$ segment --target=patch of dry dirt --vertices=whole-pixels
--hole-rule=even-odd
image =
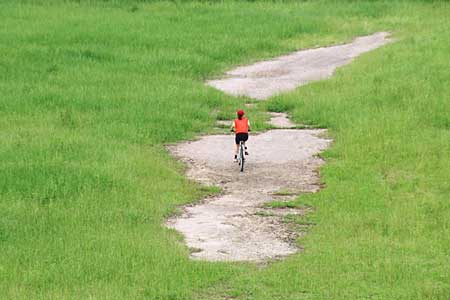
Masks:
[[[271,118],[270,119],[269,124],[277,128],[285,128],[283,129],[295,128],[296,126],[296,124],[295,124],[289,120],[286,113],[282,113],[272,112],[269,114]]]
[[[208,81],[207,84],[216,88],[226,93],[237,96],[246,96],[257,99],[263,100],[281,92],[292,90],[313,81],[324,79],[330,77],[337,68],[351,62],[353,58],[379,47],[391,41],[388,37],[390,33],[384,32],[380,32],[368,36],[358,37],[351,43],[329,47],[325,47],[298,51],[288,55],[279,57],[272,60],[259,62],[252,65],[239,67],[226,73],[226,78],[217,80]]]
[[[232,124],[232,121],[230,120],[217,120],[216,123],[217,126],[221,127],[230,128]]]
[[[283,197],[285,201],[298,193],[313,192],[319,190],[317,169],[324,162],[315,155],[327,148],[331,141],[322,137],[325,130],[294,130],[282,129],[251,136],[248,144],[250,153],[247,159],[244,173],[239,172],[237,164],[233,163],[232,156],[234,135],[222,135],[204,136],[198,140],[184,143],[169,147],[170,152],[188,164],[188,177],[206,184],[219,185],[223,190],[223,194],[206,200],[201,204],[185,207],[182,216],[173,218],[168,221],[168,226],[182,232],[188,246],[198,250],[191,254],[193,258],[217,261],[258,261],[276,258],[294,253],[299,250],[292,241],[297,236],[282,220],[286,214],[296,214],[291,210],[269,209],[263,207],[264,203],[280,198],[273,193],[288,189],[292,195]]]

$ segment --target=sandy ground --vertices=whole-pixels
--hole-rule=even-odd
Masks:
[[[321,137],[325,130],[292,130],[284,129],[271,131],[253,136],[248,143],[250,154],[247,158],[244,173],[239,172],[238,165],[232,161],[233,135],[216,135],[203,137],[196,141],[183,143],[175,146],[170,146],[169,150],[188,165],[188,176],[205,184],[220,186],[223,191],[222,195],[208,199],[197,205],[185,207],[182,216],[170,219],[167,225],[183,233],[188,246],[196,250],[191,254],[193,258],[210,260],[241,261],[245,260],[258,261],[276,258],[294,253],[299,250],[294,243],[297,233],[289,229],[288,225],[283,222],[283,216],[287,214],[300,214],[304,212],[297,210],[271,209],[263,207],[264,203],[280,199],[274,193],[287,190],[294,195],[306,192],[314,192],[319,190],[317,168],[324,162],[315,156],[327,147],[331,141]],[[286,196],[284,200],[295,196]]]
[[[237,96],[246,96],[261,100],[266,99],[281,92],[295,89],[299,86],[304,85],[312,81],[316,81],[330,77],[337,68],[351,62],[353,58],[379,47],[391,41],[388,37],[390,35],[384,31],[371,35],[356,38],[352,43],[329,47],[325,47],[298,51],[288,55],[279,57],[272,60],[259,62],[252,65],[239,67],[226,73],[226,78],[217,80],[208,81],[207,84],[216,88],[226,93]]]
[[[187,164],[187,177],[207,185],[216,185],[222,188],[222,194],[204,200],[199,204],[183,207],[182,215],[168,220],[166,225],[182,233],[188,246],[192,249],[191,258],[217,261],[261,261],[282,257],[299,251],[295,241],[300,232],[291,228],[283,219],[290,214],[305,214],[306,210],[290,209],[269,209],[263,204],[275,200],[289,200],[302,193],[316,192],[320,189],[318,169],[324,162],[316,155],[329,146],[331,140],[324,138],[326,130],[322,129],[311,130],[309,129],[297,130],[285,113],[271,113],[270,124],[277,129],[256,135],[251,135],[248,144],[250,154],[247,158],[244,173],[239,172],[238,164],[233,163],[234,135],[214,135],[202,137],[195,141],[186,142],[167,147],[172,154]],[[290,90],[314,80],[318,80],[330,77],[336,68],[348,63],[355,57],[389,42],[388,33],[381,32],[369,36],[357,38],[350,44],[301,51],[269,61],[260,62],[250,66],[240,67],[227,73],[227,79],[209,81],[208,84],[232,95],[244,95],[258,99],[265,99],[280,92]],[[228,121],[218,121],[217,126],[227,127],[232,123]]]
[[[270,119],[269,124],[277,128],[284,128],[286,129],[293,128],[297,125],[295,124],[289,120],[286,113],[282,113],[272,112],[268,114],[272,117]]]

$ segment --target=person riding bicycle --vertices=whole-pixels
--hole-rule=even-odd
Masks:
[[[237,161],[237,156],[239,147],[239,143],[242,141],[244,145],[245,149],[245,155],[249,155],[246,144],[245,143],[248,139],[248,133],[250,130],[250,121],[246,118],[244,116],[245,112],[241,109],[237,111],[237,117],[234,121],[231,127],[231,131],[235,131],[235,146],[234,159],[236,163]]]

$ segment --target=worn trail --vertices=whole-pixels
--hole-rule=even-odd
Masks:
[[[326,130],[322,129],[297,130],[284,113],[272,113],[270,124],[278,129],[251,136],[248,144],[250,155],[247,160],[245,172],[240,174],[238,166],[232,163],[232,156],[234,137],[230,135],[220,135],[204,136],[195,141],[186,142],[167,147],[172,154],[188,165],[188,177],[204,184],[216,185],[222,188],[221,195],[209,198],[194,206],[185,206],[183,214],[168,220],[166,224],[182,233],[188,246],[192,249],[192,258],[216,261],[261,261],[289,255],[299,250],[295,242],[296,237],[300,234],[298,230],[292,230],[283,219],[290,214],[304,214],[306,210],[292,209],[274,209],[266,207],[266,203],[275,200],[289,200],[302,193],[315,192],[320,189],[318,169],[323,162],[317,155],[328,147],[331,141],[325,137]],[[380,46],[388,42],[387,33],[378,33],[370,36],[357,38],[351,44],[301,51],[276,59],[238,68],[227,73],[229,78],[211,81],[208,84],[233,95],[245,95],[259,99],[265,99],[282,91],[290,90],[305,83],[331,76],[335,68],[349,62],[358,55]]]
[[[226,93],[237,96],[246,96],[257,99],[263,100],[281,92],[292,90],[299,86],[304,85],[310,82],[328,78],[332,75],[336,68],[349,63],[356,57],[364,53],[377,48],[391,41],[388,37],[389,34],[385,32],[381,32],[371,35],[356,38],[352,43],[334,46],[303,50],[271,60],[259,62],[252,65],[239,67],[226,73],[226,78],[208,81],[207,84],[216,88]]]
[[[186,207],[183,216],[169,221],[170,226],[183,233],[189,246],[197,250],[191,256],[211,260],[262,260],[294,253],[297,249],[293,243],[294,234],[281,224],[286,213],[302,213],[302,211],[287,211],[264,208],[264,204],[280,197],[273,194],[281,190],[286,190],[295,195],[304,192],[314,192],[319,190],[317,168],[324,162],[314,155],[326,148],[330,141],[320,136],[325,130],[289,130],[275,130],[252,136],[249,148],[250,154],[245,172],[240,174],[237,165],[232,163],[232,155],[233,135],[216,135],[203,137],[196,141],[184,143],[170,148],[172,153],[187,163],[189,167],[188,176],[205,184],[220,185],[224,191],[222,195],[208,199],[202,204]]]

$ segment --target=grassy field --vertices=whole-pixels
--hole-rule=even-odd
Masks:
[[[284,300],[311,299],[440,299],[450,299],[450,56],[449,3],[428,1],[347,1],[271,2],[170,2],[144,3],[140,1],[2,1],[0,5],[0,299],[151,299],[155,300],[224,299]],[[397,42],[362,56],[339,71],[332,79],[315,83],[262,103],[249,112],[257,130],[265,129],[263,111],[287,111],[298,122],[327,127],[336,142],[324,155],[328,162],[321,172],[326,188],[318,194],[301,196],[294,204],[311,203],[317,210],[311,218],[316,225],[300,243],[306,251],[262,268],[249,264],[192,262],[179,234],[162,226],[164,219],[175,211],[177,205],[193,201],[215,191],[195,185],[184,178],[182,166],[165,153],[164,144],[192,138],[201,133],[211,132],[216,119],[228,119],[247,99],[229,97],[202,84],[205,79],[217,76],[230,67],[298,49],[348,41],[355,36],[382,30],[392,32]]]

